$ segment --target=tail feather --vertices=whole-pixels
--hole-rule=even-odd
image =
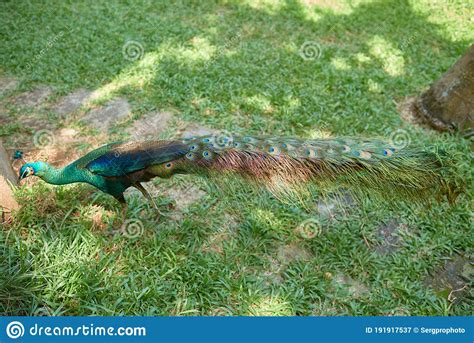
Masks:
[[[315,184],[320,192],[329,192],[342,187],[355,194],[378,195],[387,198],[408,198],[419,201],[432,195],[455,193],[450,171],[451,163],[449,156],[441,151],[430,151],[410,146],[398,150],[385,142],[377,140],[363,140],[352,138],[305,140],[292,138],[244,137],[200,137],[182,140],[189,148],[189,152],[182,158],[174,162],[173,168],[180,172],[191,172],[205,174],[219,174],[233,172],[265,185],[271,190],[277,192],[286,192],[297,191],[307,183]]]

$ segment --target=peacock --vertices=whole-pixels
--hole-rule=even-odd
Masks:
[[[214,178],[241,176],[245,180],[265,186],[275,193],[293,191],[298,192],[310,183],[323,193],[341,187],[355,193],[380,195],[385,198],[421,199],[446,194],[450,200],[455,199],[459,189],[451,177],[452,161],[446,153],[437,149],[433,151],[410,146],[397,148],[386,142],[374,139],[348,138],[333,138],[309,140],[298,138],[240,136],[224,135],[210,135],[170,140],[160,140],[116,142],[105,145],[94,150],[63,168],[55,168],[44,161],[25,163],[18,172],[20,180],[33,175],[39,177],[48,183],[56,185],[85,182],[114,197],[122,206],[122,221],[126,218],[127,203],[123,192],[130,187],[134,187],[156,206],[152,198],[142,184],[155,177],[168,178],[175,174],[196,174]]]

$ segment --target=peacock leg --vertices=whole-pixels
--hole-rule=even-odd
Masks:
[[[150,201],[155,209],[158,213],[160,215],[164,215],[159,209],[156,203],[147,190],[138,182],[133,185],[133,186],[141,192],[146,199]]]
[[[116,197],[116,198],[119,202],[121,205],[121,223],[120,227],[122,227],[125,225],[126,219],[126,214],[128,206],[128,205],[122,193],[121,195]]]

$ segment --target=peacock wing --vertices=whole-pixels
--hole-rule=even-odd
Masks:
[[[159,164],[174,160],[183,156],[187,153],[189,149],[187,145],[179,141],[145,141],[141,142],[135,141],[125,143],[113,144],[107,145],[105,151],[83,165],[85,169],[87,169],[91,172],[106,177],[114,177],[123,176],[128,174],[148,167],[152,165]]]

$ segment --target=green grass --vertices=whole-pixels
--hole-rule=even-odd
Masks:
[[[0,96],[2,108],[0,133],[9,149],[29,142],[37,127],[24,119],[32,116],[53,128],[83,128],[75,117],[60,121],[48,107],[25,112],[12,101],[16,95],[43,83],[53,88],[49,103],[79,88],[98,90],[97,104],[118,96],[129,99],[136,120],[152,110],[171,110],[179,121],[192,122],[231,132],[312,137],[320,134],[388,137],[400,128],[406,131],[412,144],[440,146],[457,155],[470,156],[469,142],[458,136],[435,133],[403,123],[395,105],[406,96],[419,94],[453,64],[474,40],[473,6],[464,1],[386,1],[341,3],[335,7],[309,6],[293,1],[158,2],[141,0],[103,3],[95,1],[1,2],[0,7],[0,73],[20,79],[19,88]],[[470,315],[473,296],[470,287],[448,298],[450,289],[434,289],[427,280],[432,276],[441,278],[445,264],[461,256],[466,261],[464,270],[458,272],[472,284],[472,203],[469,194],[461,196],[455,205],[435,204],[428,208],[405,203],[396,208],[369,201],[339,210],[329,219],[318,215],[316,208],[306,210],[278,202],[267,195],[249,193],[241,189],[224,193],[195,176],[155,182],[158,189],[182,189],[192,185],[204,191],[202,198],[185,209],[167,210],[172,216],[159,219],[138,194],[130,193],[130,218],[139,219],[145,229],[138,237],[130,238],[114,230],[113,220],[119,212],[113,199],[86,186],[50,187],[40,182],[22,187],[17,193],[22,208],[0,232],[0,310],[1,314],[134,315]],[[385,244],[379,228],[393,220],[399,224],[395,250],[382,255],[376,247]],[[302,221],[317,216],[323,230],[315,238],[306,238],[297,230]],[[144,57],[133,62],[123,58],[122,48],[129,39],[141,43]],[[322,53],[318,59],[306,61],[299,54],[300,45],[308,41],[316,41]],[[458,167],[467,189],[472,190],[471,166],[467,157]],[[123,129],[131,124],[131,119],[116,127],[108,140],[124,137]],[[156,199],[163,207],[173,201],[165,191]]]

